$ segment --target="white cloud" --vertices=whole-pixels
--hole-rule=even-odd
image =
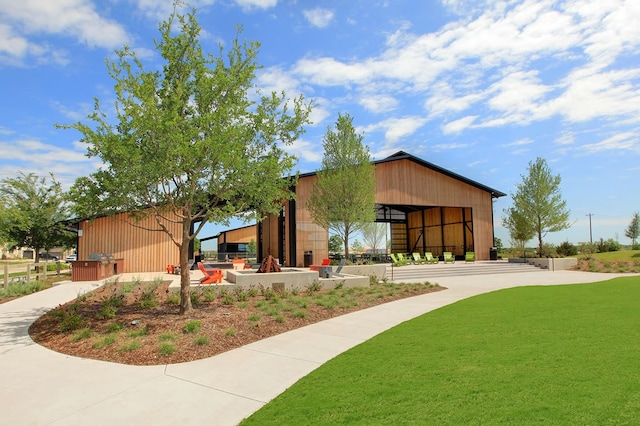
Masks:
[[[245,10],[258,9],[266,9],[277,6],[278,0],[235,0],[235,2]]]
[[[304,17],[314,26],[319,28],[323,28],[329,25],[332,20],[334,16],[333,10],[318,8],[311,9],[305,10],[303,12]]]
[[[427,110],[430,119],[441,118],[447,121],[442,127],[444,134],[458,133],[470,128],[483,128],[513,125],[525,126],[533,122],[559,117],[571,123],[595,119],[613,119],[630,123],[638,122],[637,106],[640,102],[640,69],[632,59],[640,47],[640,3],[621,0],[594,2],[582,0],[568,0],[560,3],[552,0],[492,1],[471,2],[463,0],[442,0],[445,6],[453,9],[473,7],[461,20],[447,24],[438,31],[422,34],[409,33],[410,26],[402,23],[397,31],[389,35],[384,49],[374,56],[345,60],[332,57],[307,57],[298,61],[291,70],[302,82],[319,86],[337,87],[347,92],[356,92],[361,105],[371,112],[384,112],[389,105],[385,101],[407,92]]]
[[[7,0],[0,0],[0,18],[3,22],[0,27],[0,53],[4,52],[7,62],[11,62],[15,65],[20,64],[29,56],[36,58],[39,63],[50,62],[64,65],[68,63],[66,52],[52,48],[46,44],[38,41],[42,36],[51,34],[75,38],[77,42],[92,47],[112,48],[121,46],[127,41],[128,35],[122,26],[113,20],[101,17],[94,7],[93,3],[86,0],[23,0],[19,1]]]
[[[607,150],[619,150],[640,152],[640,137],[639,133],[629,132],[619,133],[600,142],[596,143],[583,145],[579,150],[584,150],[591,154]]]
[[[386,142],[393,144],[397,142],[402,138],[411,135],[426,123],[426,119],[422,117],[412,116],[407,117],[397,118],[391,118],[362,128],[365,133],[379,131],[384,131]]]
[[[522,146],[532,144],[534,141],[532,139],[528,138],[522,138],[524,139],[520,139],[513,142],[502,145],[503,147],[507,147]]]
[[[378,113],[388,112],[394,110],[398,105],[398,100],[394,97],[390,95],[382,94],[377,94],[375,95],[364,95],[359,99],[358,103],[364,107],[367,110],[371,112]]]
[[[466,129],[470,127],[479,116],[467,116],[456,120],[455,120],[444,125],[442,129],[444,134],[452,134],[459,133]]]
[[[294,141],[292,145],[287,148],[288,152],[307,162],[316,163],[321,163],[323,155],[323,150],[321,142],[313,142],[301,139],[297,139],[299,140]]]
[[[67,188],[74,182],[77,177],[88,175],[96,170],[97,162],[86,157],[86,144],[78,142],[73,145],[75,149],[68,149],[45,143],[35,139],[22,139],[8,140],[0,140],[0,158],[11,158],[11,164],[6,164],[0,161],[0,176],[15,176],[19,170],[25,173],[33,173],[39,176],[44,176],[50,172],[54,173],[55,177]]]

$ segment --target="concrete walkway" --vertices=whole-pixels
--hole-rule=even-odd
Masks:
[[[28,335],[28,326],[47,310],[76,297],[78,293],[95,288],[98,283],[68,283],[0,305],[0,424],[16,425],[236,425],[304,376],[335,356],[400,323],[435,309],[475,295],[513,286],[593,282],[612,278],[620,275],[562,271],[447,277],[434,280],[449,290],[409,298],[345,315],[276,336],[206,359],[187,363],[156,366],[130,366],[73,357],[53,352],[34,343]],[[414,282],[424,282],[426,278],[417,276]]]

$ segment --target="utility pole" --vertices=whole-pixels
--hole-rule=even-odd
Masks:
[[[591,217],[594,215],[591,213],[587,213],[589,214],[585,215],[589,217],[589,221],[590,239],[590,243],[593,243],[592,238],[592,224]]]

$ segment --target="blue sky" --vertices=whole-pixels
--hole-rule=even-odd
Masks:
[[[375,160],[401,150],[506,193],[512,193],[531,160],[542,156],[562,179],[561,189],[571,211],[572,229],[548,235],[545,240],[553,243],[589,241],[589,213],[593,239],[614,238],[628,245],[624,232],[640,203],[637,186],[640,162],[640,2],[633,0],[502,1],[480,0],[359,0],[343,1],[265,0],[191,0],[189,4],[197,8],[204,50],[214,53],[233,39],[238,24],[245,28],[242,37],[262,43],[258,61],[263,67],[255,81],[263,91],[284,90],[290,98],[302,94],[318,103],[306,133],[291,149],[299,158],[298,168],[302,173],[318,169],[322,156],[322,136],[342,112],[351,114]],[[81,121],[92,109],[94,96],[104,104],[114,101],[113,81],[107,76],[104,60],[125,44],[133,48],[148,68],[160,65],[152,40],[158,37],[158,23],[170,14],[170,0],[0,0],[0,178],[12,177],[19,171],[44,175],[51,171],[67,187],[78,177],[92,173],[100,165],[85,156],[86,148],[75,131],[54,129],[54,124]],[[494,203],[496,234],[509,246],[509,236],[499,223],[504,209],[512,204],[509,195]],[[208,225],[201,237],[211,235],[224,228]]]

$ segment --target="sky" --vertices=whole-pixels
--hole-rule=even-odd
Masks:
[[[563,1],[495,0],[189,0],[203,29],[201,41],[204,50],[217,55],[219,46],[228,47],[242,25],[241,38],[262,43],[257,60],[261,66],[254,83],[265,93],[284,90],[291,99],[301,94],[316,103],[304,135],[288,150],[298,156],[297,170],[303,173],[318,170],[322,157],[322,137],[340,114],[349,113],[375,161],[401,150],[507,194],[513,193],[532,160],[544,157],[554,175],[561,175],[561,192],[571,213],[571,229],[546,235],[544,241],[556,244],[613,238],[626,245],[631,241],[623,235],[635,211],[640,211],[640,197],[637,184],[640,167],[640,22],[639,0],[569,0]],[[86,157],[86,147],[77,131],[56,129],[54,125],[84,121],[92,111],[94,97],[104,105],[114,102],[114,82],[107,74],[105,59],[115,59],[114,50],[129,45],[148,69],[163,65],[153,43],[159,37],[158,24],[169,16],[172,8],[170,0],[0,0],[0,179],[16,176],[17,171],[45,176],[51,172],[66,187],[97,170],[99,160]],[[509,234],[500,224],[504,209],[512,205],[509,195],[494,201],[495,234],[509,247]],[[209,224],[199,237],[211,236],[228,227]],[[230,227],[245,225],[234,220]]]

